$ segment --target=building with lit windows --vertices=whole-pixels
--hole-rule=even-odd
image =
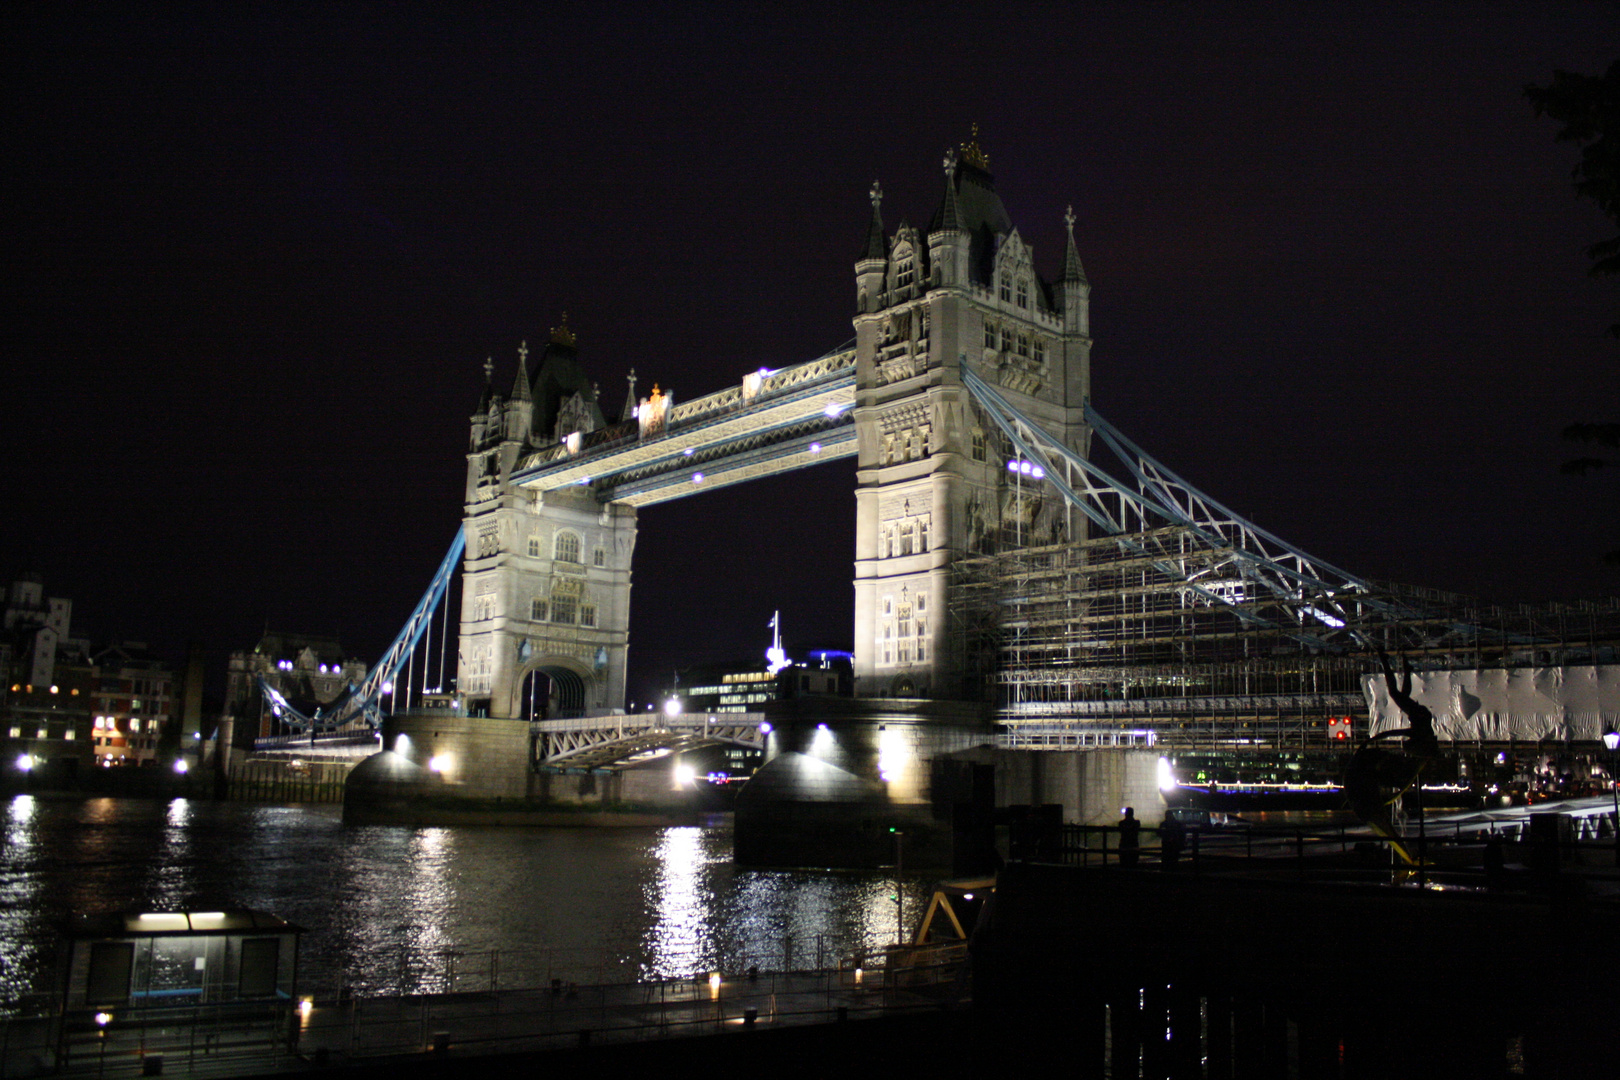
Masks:
[[[92,741],[97,765],[148,764],[158,760],[160,740],[176,720],[174,676],[167,666],[150,655],[144,642],[122,642],[94,655],[96,674],[92,700]]]
[[[71,775],[90,765],[93,754],[91,726],[94,674],[87,642],[69,637],[72,600],[46,596],[41,578],[27,574],[4,589],[4,614],[0,629],[0,749],[0,762],[8,769],[48,769],[58,775]]]

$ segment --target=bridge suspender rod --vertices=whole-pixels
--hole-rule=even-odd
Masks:
[[[261,690],[277,709],[277,715],[295,728],[329,730],[342,726],[362,716],[374,727],[380,726],[381,716],[378,701],[385,686],[394,681],[402,665],[411,657],[414,671],[414,651],[423,634],[429,627],[435,610],[445,598],[465,545],[465,532],[458,528],[451,546],[405,625],[363,682],[309,717],[295,708],[260,675],[258,682]],[[405,686],[406,703],[409,704],[411,674]],[[424,685],[426,680],[428,663],[424,657]]]
[[[445,596],[465,546],[464,529],[458,528],[449,549],[416,608],[392,644],[355,693],[364,708],[371,712],[384,684],[393,681],[405,659],[413,653],[435,610]]]

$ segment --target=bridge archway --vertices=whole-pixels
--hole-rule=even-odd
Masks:
[[[588,687],[592,677],[568,665],[554,661],[542,661],[527,668],[518,682],[517,699],[509,710],[509,715],[525,720],[538,720],[582,717],[586,715],[589,698]]]

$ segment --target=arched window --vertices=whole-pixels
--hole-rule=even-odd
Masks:
[[[902,292],[909,289],[915,282],[916,275],[915,270],[915,260],[911,258],[905,258],[897,265],[896,280],[896,290]]]
[[[1017,307],[1027,309],[1029,302],[1029,286],[1027,280],[1022,279],[1017,282]]]
[[[560,532],[556,535],[554,549],[554,560],[577,564],[580,560],[580,538],[575,534],[568,532]]]

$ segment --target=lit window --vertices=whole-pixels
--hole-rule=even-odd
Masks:
[[[577,535],[566,532],[559,532],[556,537],[554,555],[554,560],[572,563],[578,563],[580,559],[580,540]]]
[[[65,740],[74,740],[76,737],[76,731],[70,726],[65,732],[63,736]]]
[[[9,731],[9,737],[14,738],[21,738],[21,731],[20,727],[12,726]]]

